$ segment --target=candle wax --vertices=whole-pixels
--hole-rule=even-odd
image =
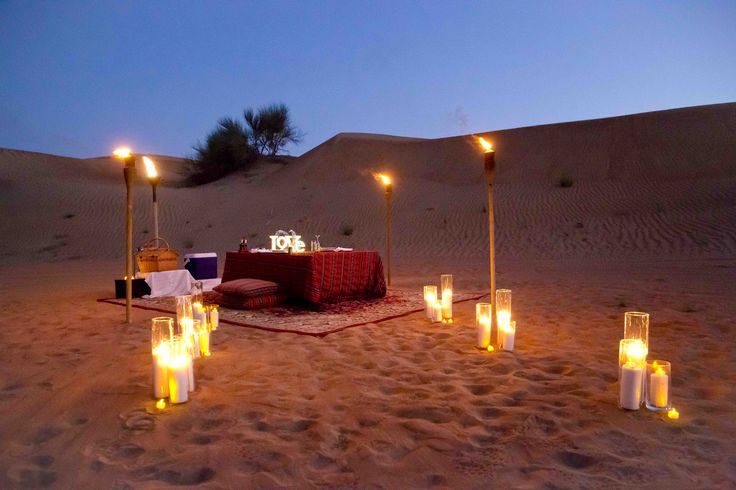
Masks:
[[[620,386],[620,403],[622,408],[633,410],[639,410],[641,403],[642,380],[643,374],[643,368],[632,363],[626,363],[621,367]]]
[[[165,398],[169,396],[168,364],[169,358],[169,353],[166,344],[159,344],[154,351],[152,357],[152,370],[153,392],[154,398]]]
[[[190,365],[188,361],[188,355],[184,354],[177,354],[171,357],[169,364],[169,390],[170,400],[172,404],[185,403],[188,399],[189,384],[188,375],[188,369]]]
[[[491,335],[491,322],[489,316],[482,316],[478,319],[477,334],[477,347],[482,349],[486,349],[490,345]]]
[[[650,403],[653,403],[658,408],[666,408],[668,405],[669,376],[660,368],[650,375],[649,392],[649,397]]]

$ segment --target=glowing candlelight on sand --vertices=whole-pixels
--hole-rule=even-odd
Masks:
[[[496,291],[495,298],[496,323],[497,339],[499,346],[502,344],[501,340],[501,336],[505,329],[507,331],[511,321],[512,291],[508,289],[500,289]]]
[[[391,286],[391,231],[392,209],[392,194],[393,186],[392,179],[387,175],[382,173],[380,174],[374,174],[374,178],[382,183],[385,187],[386,207],[386,250],[387,272],[387,285]]]
[[[219,308],[217,304],[213,304],[207,306],[209,317],[209,323],[210,331],[214,331],[218,329],[219,325]]]
[[[157,401],[156,406],[157,409],[161,410],[165,409],[166,405],[165,399],[163,398],[162,398]],[[167,376],[167,380],[168,382],[168,378]]]
[[[639,339],[623,339],[620,341],[619,354],[619,381],[620,385],[619,398],[619,407],[631,410],[638,410],[641,404],[641,397],[646,355],[646,348],[643,342]]]
[[[452,302],[453,296],[453,276],[450,274],[441,274],[441,293],[442,315],[442,319],[451,322],[453,315],[453,306]]]
[[[124,163],[123,173],[126,186],[126,266],[125,270],[126,278],[126,323],[131,323],[132,307],[132,278],[134,274],[132,257],[133,251],[133,204],[132,185],[135,174],[135,158],[130,149],[126,147],[122,148],[118,148],[113,151],[113,157],[122,160]]]
[[[679,413],[676,408],[672,408],[667,412],[668,418],[675,420],[679,419]]]
[[[181,340],[176,340],[171,342],[171,350],[172,354],[168,363],[169,373],[169,390],[170,400],[172,404],[178,404],[188,401],[188,392],[191,391],[190,386],[189,373],[191,366],[191,359],[186,349]]]
[[[656,360],[647,364],[647,380],[646,385],[647,389],[646,406],[649,410],[662,411],[668,410],[671,406],[670,400],[671,374],[671,365],[668,361]]]
[[[437,299],[437,285],[424,285],[424,291],[425,313],[427,318],[431,319],[433,314],[432,308]]]
[[[152,371],[153,394],[154,398],[164,398],[169,396],[168,379],[169,342],[173,335],[173,319],[168,317],[154,317],[151,322]]]
[[[516,328],[516,321],[510,321],[504,324],[499,324],[498,329],[498,338],[499,348],[509,351],[514,351],[515,338]]]
[[[442,305],[440,302],[436,301],[433,305],[433,306],[432,310],[433,314],[431,318],[432,319],[432,323],[441,322],[442,320]]]
[[[480,349],[486,349],[490,346],[491,338],[491,320],[492,316],[490,303],[478,303],[476,306],[476,321],[477,341],[476,346]]]

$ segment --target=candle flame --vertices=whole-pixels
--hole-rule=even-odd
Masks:
[[[667,414],[669,418],[674,420],[679,419],[679,413],[673,406],[667,413]]]
[[[157,401],[156,406],[157,409],[161,410],[165,409],[166,405],[166,403],[164,399],[162,398]]]
[[[658,366],[657,365],[655,374],[661,376],[666,374],[662,367]]]
[[[488,345],[487,350],[488,352],[492,352],[494,351],[494,347],[492,345]]]
[[[478,140],[485,153],[489,153],[494,151],[492,143],[491,143],[482,137],[478,137]]]
[[[158,176],[155,166],[154,161],[148,157],[147,156],[143,156],[143,161],[145,165],[146,171],[149,178],[154,178]]]
[[[122,148],[118,148],[113,151],[113,156],[117,158],[124,159],[129,158],[132,154],[130,149],[126,147],[120,147]]]
[[[382,173],[380,174],[374,174],[374,178],[377,180],[381,181],[383,184],[387,186],[391,184],[392,182],[391,178],[387,175]]]
[[[647,353],[646,348],[642,342],[631,343],[627,348],[626,353],[629,362],[637,361],[641,361],[645,358]]]

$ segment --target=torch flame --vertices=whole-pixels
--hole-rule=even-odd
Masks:
[[[143,161],[145,165],[146,171],[149,178],[154,178],[158,176],[153,160],[146,156],[143,156]]]
[[[493,145],[482,137],[478,137],[479,142],[483,149],[485,153],[489,153],[494,151],[493,149]]]
[[[122,148],[118,148],[113,151],[113,156],[117,158],[124,159],[129,158],[131,155],[131,151],[129,148],[125,147],[120,147]]]
[[[380,180],[384,185],[390,185],[391,183],[391,178],[388,176],[384,174],[373,174],[376,179],[376,180]]]

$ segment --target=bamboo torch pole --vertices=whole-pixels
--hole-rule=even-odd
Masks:
[[[479,139],[484,151],[484,169],[487,187],[488,203],[489,233],[490,292],[491,298],[491,319],[492,325],[496,323],[495,272],[494,220],[493,188],[495,173],[495,153],[491,144],[481,137]]]
[[[392,220],[392,184],[390,181],[386,186],[385,195],[386,193],[387,211],[386,219],[387,235],[387,268],[388,272],[387,277],[387,283],[390,288],[391,284],[391,242]]]
[[[114,151],[112,155],[124,161],[123,173],[126,186],[126,270],[125,274],[126,286],[126,323],[131,323],[132,311],[132,289],[133,267],[132,257],[133,243],[132,235],[133,227],[133,182],[135,175],[135,156],[131,153],[129,149],[123,148]]]

